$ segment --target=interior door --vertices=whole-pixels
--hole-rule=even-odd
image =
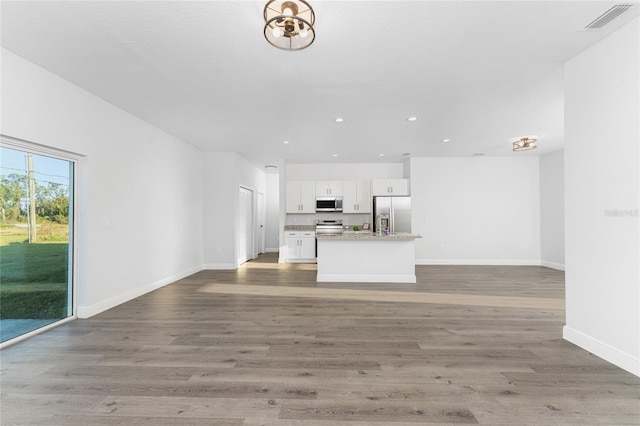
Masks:
[[[265,234],[264,230],[265,216],[265,203],[264,194],[258,191],[256,202],[256,221],[255,256],[265,252]]]
[[[246,188],[241,187],[239,194],[239,222],[237,242],[237,261],[239,265],[244,263],[253,257],[253,241],[254,237],[253,226],[253,191]]]

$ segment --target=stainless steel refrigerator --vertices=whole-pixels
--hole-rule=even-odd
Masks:
[[[411,197],[405,196],[393,197],[379,196],[373,198],[374,216],[373,214],[374,224],[374,232],[378,232],[377,225],[379,215],[384,214],[388,215],[390,232],[395,233],[403,232],[410,233],[411,231]]]

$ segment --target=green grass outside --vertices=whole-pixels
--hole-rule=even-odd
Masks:
[[[67,242],[49,242],[28,244],[27,228],[3,226],[0,233],[0,319],[49,319],[66,317],[67,289],[68,251],[69,246]]]

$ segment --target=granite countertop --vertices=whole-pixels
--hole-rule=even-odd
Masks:
[[[408,233],[399,233],[384,235],[380,235],[376,233],[366,232],[346,232],[341,235],[322,235],[320,234],[315,237],[319,240],[354,240],[377,241],[387,241],[391,240],[396,241],[405,241],[414,240],[418,238],[423,238],[420,235]]]

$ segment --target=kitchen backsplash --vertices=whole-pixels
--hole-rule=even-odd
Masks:
[[[361,225],[365,223],[371,223],[371,215],[367,214],[347,214],[326,212],[328,213],[302,214],[290,214],[286,215],[285,225],[315,225],[316,220],[342,220],[344,225]]]

